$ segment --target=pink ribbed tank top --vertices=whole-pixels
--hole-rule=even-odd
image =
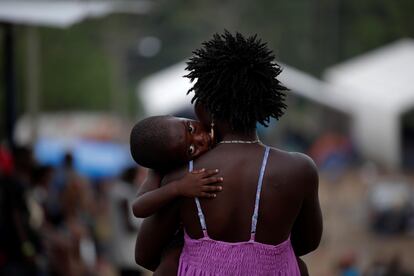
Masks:
[[[269,147],[266,147],[260,171],[256,194],[255,205],[252,218],[251,231],[251,237],[249,241],[231,243],[212,239],[208,235],[204,215],[198,198],[195,199],[199,219],[203,232],[203,237],[199,239],[191,239],[186,232],[184,235],[184,246],[180,257],[178,275],[195,275],[199,276],[222,275],[284,275],[295,276],[300,274],[296,258],[291,244],[290,237],[283,242],[277,245],[272,245],[260,243],[255,241],[255,237],[261,189],[269,152]],[[189,171],[193,171],[193,164],[191,160],[189,166]]]

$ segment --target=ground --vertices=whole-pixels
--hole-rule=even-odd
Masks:
[[[388,261],[395,256],[399,257],[403,267],[414,272],[414,236],[406,234],[395,236],[383,236],[375,234],[369,230],[369,216],[367,198],[367,185],[362,181],[359,173],[354,171],[346,174],[341,180],[335,181],[327,181],[327,177],[321,175],[320,188],[320,198],[324,221],[324,231],[322,240],[318,250],[303,257],[309,268],[310,275],[316,275],[321,276],[338,274],[337,265],[340,258],[346,255],[354,255],[356,260],[356,265],[361,272],[365,271],[369,265],[376,261]],[[413,183],[412,177],[410,182]]]

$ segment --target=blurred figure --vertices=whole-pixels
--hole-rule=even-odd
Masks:
[[[48,202],[50,198],[49,194],[50,184],[52,180],[54,171],[53,168],[54,167],[42,165],[34,168],[32,175],[32,183],[31,194],[33,199],[42,209],[43,215],[47,216],[47,210]]]
[[[370,215],[370,227],[375,233],[380,234],[389,235],[402,234],[410,231],[410,217],[413,211],[412,199],[414,194],[414,191],[407,181],[390,178],[383,178],[372,185],[368,195],[368,199]]]
[[[59,192],[63,191],[67,183],[74,179],[79,178],[79,176],[75,170],[74,167],[74,159],[72,154],[68,152],[69,153],[66,153],[63,159],[61,167],[57,168],[57,169],[53,183],[53,188]]]
[[[351,252],[351,253],[344,254],[339,260],[338,265],[339,271],[339,275],[344,276],[357,276],[361,275],[358,268],[357,267],[355,254]]]
[[[118,275],[115,270],[114,264],[110,262],[111,248],[112,243],[111,240],[112,221],[110,219],[110,204],[109,195],[113,181],[106,179],[99,179],[93,184],[95,194],[94,198],[93,215],[94,222],[93,229],[94,241],[96,244],[96,257],[97,265],[96,269],[98,275]]]
[[[134,259],[134,255],[136,235],[141,221],[133,216],[132,212],[131,205],[136,196],[138,189],[137,181],[141,181],[147,169],[140,167],[139,168],[133,167],[125,170],[122,175],[120,180],[116,181],[113,185],[109,193],[110,211],[110,215],[112,226],[112,256],[114,263],[118,268],[122,276],[133,275],[140,275],[139,271]]]
[[[309,154],[315,161],[318,166],[322,171],[326,172],[331,182],[335,183],[339,180],[349,166],[355,159],[353,147],[350,138],[340,133],[332,132],[326,132],[319,137],[311,146],[309,150]]]
[[[68,183],[75,183],[79,182],[81,178],[76,172],[73,165],[73,157],[71,153],[66,153],[63,159],[61,167],[56,168],[51,184],[49,188],[50,198],[47,206],[49,218],[52,223],[57,226],[61,224],[63,219],[62,201],[62,197],[65,191],[65,189]],[[71,186],[68,190],[72,190]]]
[[[70,242],[70,246],[69,250],[71,251],[72,264],[76,264],[72,268],[73,275],[83,275],[87,273],[93,273],[96,263],[96,246],[93,237],[93,228],[95,223],[94,210],[95,201],[92,189],[91,184],[88,180],[80,176],[75,170],[73,166],[73,160],[71,155],[67,155],[63,166],[64,182],[61,198],[62,222],[60,230]]]
[[[388,267],[387,275],[391,276],[410,276],[414,275],[414,273],[410,272],[409,272],[403,267],[400,256],[397,254],[391,259],[389,264]]]
[[[31,193],[34,199],[42,209],[44,218],[41,224],[41,230],[43,242],[47,259],[47,272],[53,275],[76,275],[74,271],[79,272],[79,269],[75,269],[76,262],[72,256],[74,251],[72,248],[72,241],[63,233],[62,228],[63,219],[58,223],[54,220],[53,211],[51,216],[50,209],[50,205],[57,202],[61,204],[60,199],[60,195],[51,192],[51,184],[53,180],[54,172],[53,168],[49,166],[39,166],[34,169],[32,178],[33,186]],[[63,218],[63,213],[59,215]],[[59,204],[59,210],[62,208]]]
[[[41,257],[42,248],[38,232],[31,220],[33,216],[33,209],[29,208],[30,197],[29,190],[31,183],[31,178],[34,162],[31,149],[27,147],[16,147],[13,151],[14,167],[16,168],[8,174],[1,176],[0,187],[1,200],[0,215],[0,275],[39,275],[42,271],[39,261]]]
[[[414,275],[414,272],[407,271],[403,266],[401,263],[401,259],[399,255],[397,254],[396,254],[388,261],[382,259],[378,259],[373,262],[372,264],[364,274],[366,276],[410,276]]]
[[[4,146],[0,145],[0,177],[12,174],[13,170],[13,162],[12,157],[9,151]]]

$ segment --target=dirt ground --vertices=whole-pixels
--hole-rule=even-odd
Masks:
[[[414,236],[405,235],[391,236],[379,236],[368,229],[367,186],[361,179],[358,173],[350,172],[341,180],[334,183],[332,181],[328,182],[326,177],[321,176],[320,185],[320,198],[324,221],[324,231],[321,243],[318,249],[314,252],[309,254],[303,258],[307,264],[310,274],[319,276],[332,275],[338,275],[337,265],[341,257],[347,255],[354,255],[356,260],[356,265],[361,272],[365,272],[369,265],[376,261],[389,262],[394,256],[400,258],[401,263],[404,268],[414,271]]]

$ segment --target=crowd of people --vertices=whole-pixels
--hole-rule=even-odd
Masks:
[[[136,235],[140,223],[131,213],[130,204],[137,192],[139,183],[145,178],[146,170],[138,167],[127,168],[118,179],[89,179],[77,173],[74,167],[74,157],[69,153],[65,155],[60,166],[56,167],[38,164],[33,157],[32,149],[25,147],[17,147],[10,151],[2,146],[0,153],[0,275],[137,275],[139,269],[134,260],[134,250]]]

